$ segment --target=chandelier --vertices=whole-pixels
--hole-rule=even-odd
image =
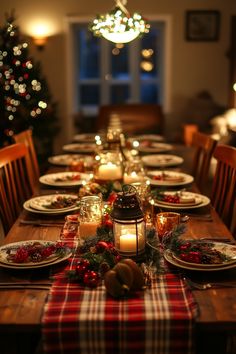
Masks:
[[[89,30],[93,32],[94,35],[98,37],[102,37],[114,43],[127,43],[149,32],[150,25],[147,22],[140,14],[136,13],[132,15],[129,13],[125,6],[128,0],[115,0],[116,6],[108,13],[99,15],[91,22],[89,26]]]

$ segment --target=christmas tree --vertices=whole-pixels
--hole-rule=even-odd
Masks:
[[[46,161],[48,156],[52,154],[53,150],[53,139],[59,131],[57,122],[56,103],[52,101],[46,80],[42,77],[40,64],[33,61],[29,56],[29,50],[28,45],[21,34],[18,27],[14,24],[15,20],[14,15],[6,16],[6,23],[0,30],[0,145],[1,147],[12,143],[12,136],[27,129],[32,129],[36,150],[38,154],[39,162]]]

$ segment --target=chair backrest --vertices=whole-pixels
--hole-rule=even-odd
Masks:
[[[33,195],[34,183],[31,169],[29,159],[27,147],[23,144],[13,144],[11,145],[0,149],[0,215],[5,233],[7,233],[15,221],[22,209],[23,202]]]
[[[154,132],[153,133],[163,134],[164,126],[164,116],[162,111],[162,107],[156,104],[116,104],[112,105],[106,105],[100,106],[96,127],[98,131],[103,129],[107,129],[110,119],[113,115],[117,115],[121,122],[124,133],[132,134],[137,133]]]
[[[210,165],[211,161],[215,148],[217,144],[217,140],[213,139],[211,136],[201,132],[196,132],[193,134],[192,145],[195,150],[194,152],[192,173],[195,179],[196,184],[201,191],[204,191],[208,182]]]
[[[213,181],[211,200],[213,206],[221,218],[231,231],[233,231],[235,238],[236,236],[236,148],[228,145],[223,145],[221,144],[216,147],[214,154],[214,156],[217,161],[217,163]]]
[[[28,149],[29,157],[31,164],[33,172],[33,177],[36,184],[37,184],[39,179],[40,173],[37,156],[36,153],[32,135],[32,130],[29,129],[14,135],[13,138],[14,142],[17,143],[22,143],[26,145]]]

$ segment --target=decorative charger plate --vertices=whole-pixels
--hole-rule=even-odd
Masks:
[[[163,154],[153,154],[151,155],[147,155],[142,157],[141,160],[143,161],[144,165],[151,167],[163,167],[176,166],[182,164],[184,160],[182,159],[184,158],[175,155]]]
[[[52,156],[48,158],[48,162],[54,165],[64,166],[68,166],[74,163],[84,161],[85,163],[93,160],[94,159],[90,156],[75,154],[61,154],[63,155],[58,155]]]
[[[174,171],[163,170],[165,171],[155,170],[157,171],[151,171],[147,173],[147,174],[150,179],[150,184],[156,186],[181,186],[185,185],[190,184],[193,182],[194,178],[193,176],[183,173]]]
[[[187,262],[177,259],[176,255],[171,251],[171,250],[167,249],[164,252],[164,258],[171,264],[177,267],[190,270],[201,271],[220,271],[228,269],[231,269],[236,267],[236,259],[230,260],[230,261],[215,265],[211,265],[207,264],[208,265],[193,263]],[[226,256],[233,253],[233,257],[235,257],[236,255],[236,246],[234,245],[227,245],[219,243],[219,244],[220,245],[216,247],[221,247],[222,251],[226,252]]]
[[[48,174],[44,175],[39,178],[39,181],[43,184],[51,186],[57,186],[66,187],[82,185],[84,181],[88,181],[90,179],[90,175],[88,174],[77,172],[57,172],[59,173]]]
[[[141,141],[138,147],[138,149],[140,152],[149,153],[161,153],[169,151],[173,149],[173,146],[169,144],[152,141]]]
[[[16,242],[4,245],[0,247],[0,267],[3,267],[13,269],[29,269],[40,268],[53,265],[63,261],[69,258],[72,254],[71,249],[66,247],[63,249],[63,253],[53,253],[49,256],[44,258],[40,261],[34,261],[30,260],[26,262],[19,263],[9,260],[9,252],[13,252],[23,248],[31,247],[37,243],[41,246],[46,248],[47,247],[56,246],[57,242],[52,241],[36,240],[31,240],[29,241],[24,241]]]
[[[78,201],[78,197],[74,195],[64,194],[54,194],[50,195],[41,196],[33,198],[32,198],[26,201],[23,205],[24,209],[31,212],[36,213],[47,214],[49,215],[58,214],[75,211],[79,209],[79,207],[77,203]],[[65,206],[65,203],[62,203],[60,207],[55,207],[55,202],[58,202],[58,198],[65,198],[73,201],[74,199],[74,202],[68,204],[68,206]],[[54,207],[52,207],[52,202],[54,205]]]
[[[75,143],[73,144],[69,144],[65,145],[62,147],[63,151],[75,153],[81,152],[79,153],[90,153],[94,152],[96,148],[96,144],[88,143]]]
[[[189,209],[198,208],[209,205],[210,204],[210,200],[208,197],[201,194],[194,193],[190,192],[181,192],[181,195],[195,199],[195,201],[186,203],[166,202],[161,200],[155,199],[154,201],[154,205],[162,208],[173,209]],[[171,195],[176,195],[176,191],[166,191],[162,194]]]

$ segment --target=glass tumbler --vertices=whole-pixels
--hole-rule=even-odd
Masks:
[[[166,233],[173,231],[173,230],[180,222],[180,214],[175,212],[161,212],[156,215],[156,228],[159,239],[161,240]]]

